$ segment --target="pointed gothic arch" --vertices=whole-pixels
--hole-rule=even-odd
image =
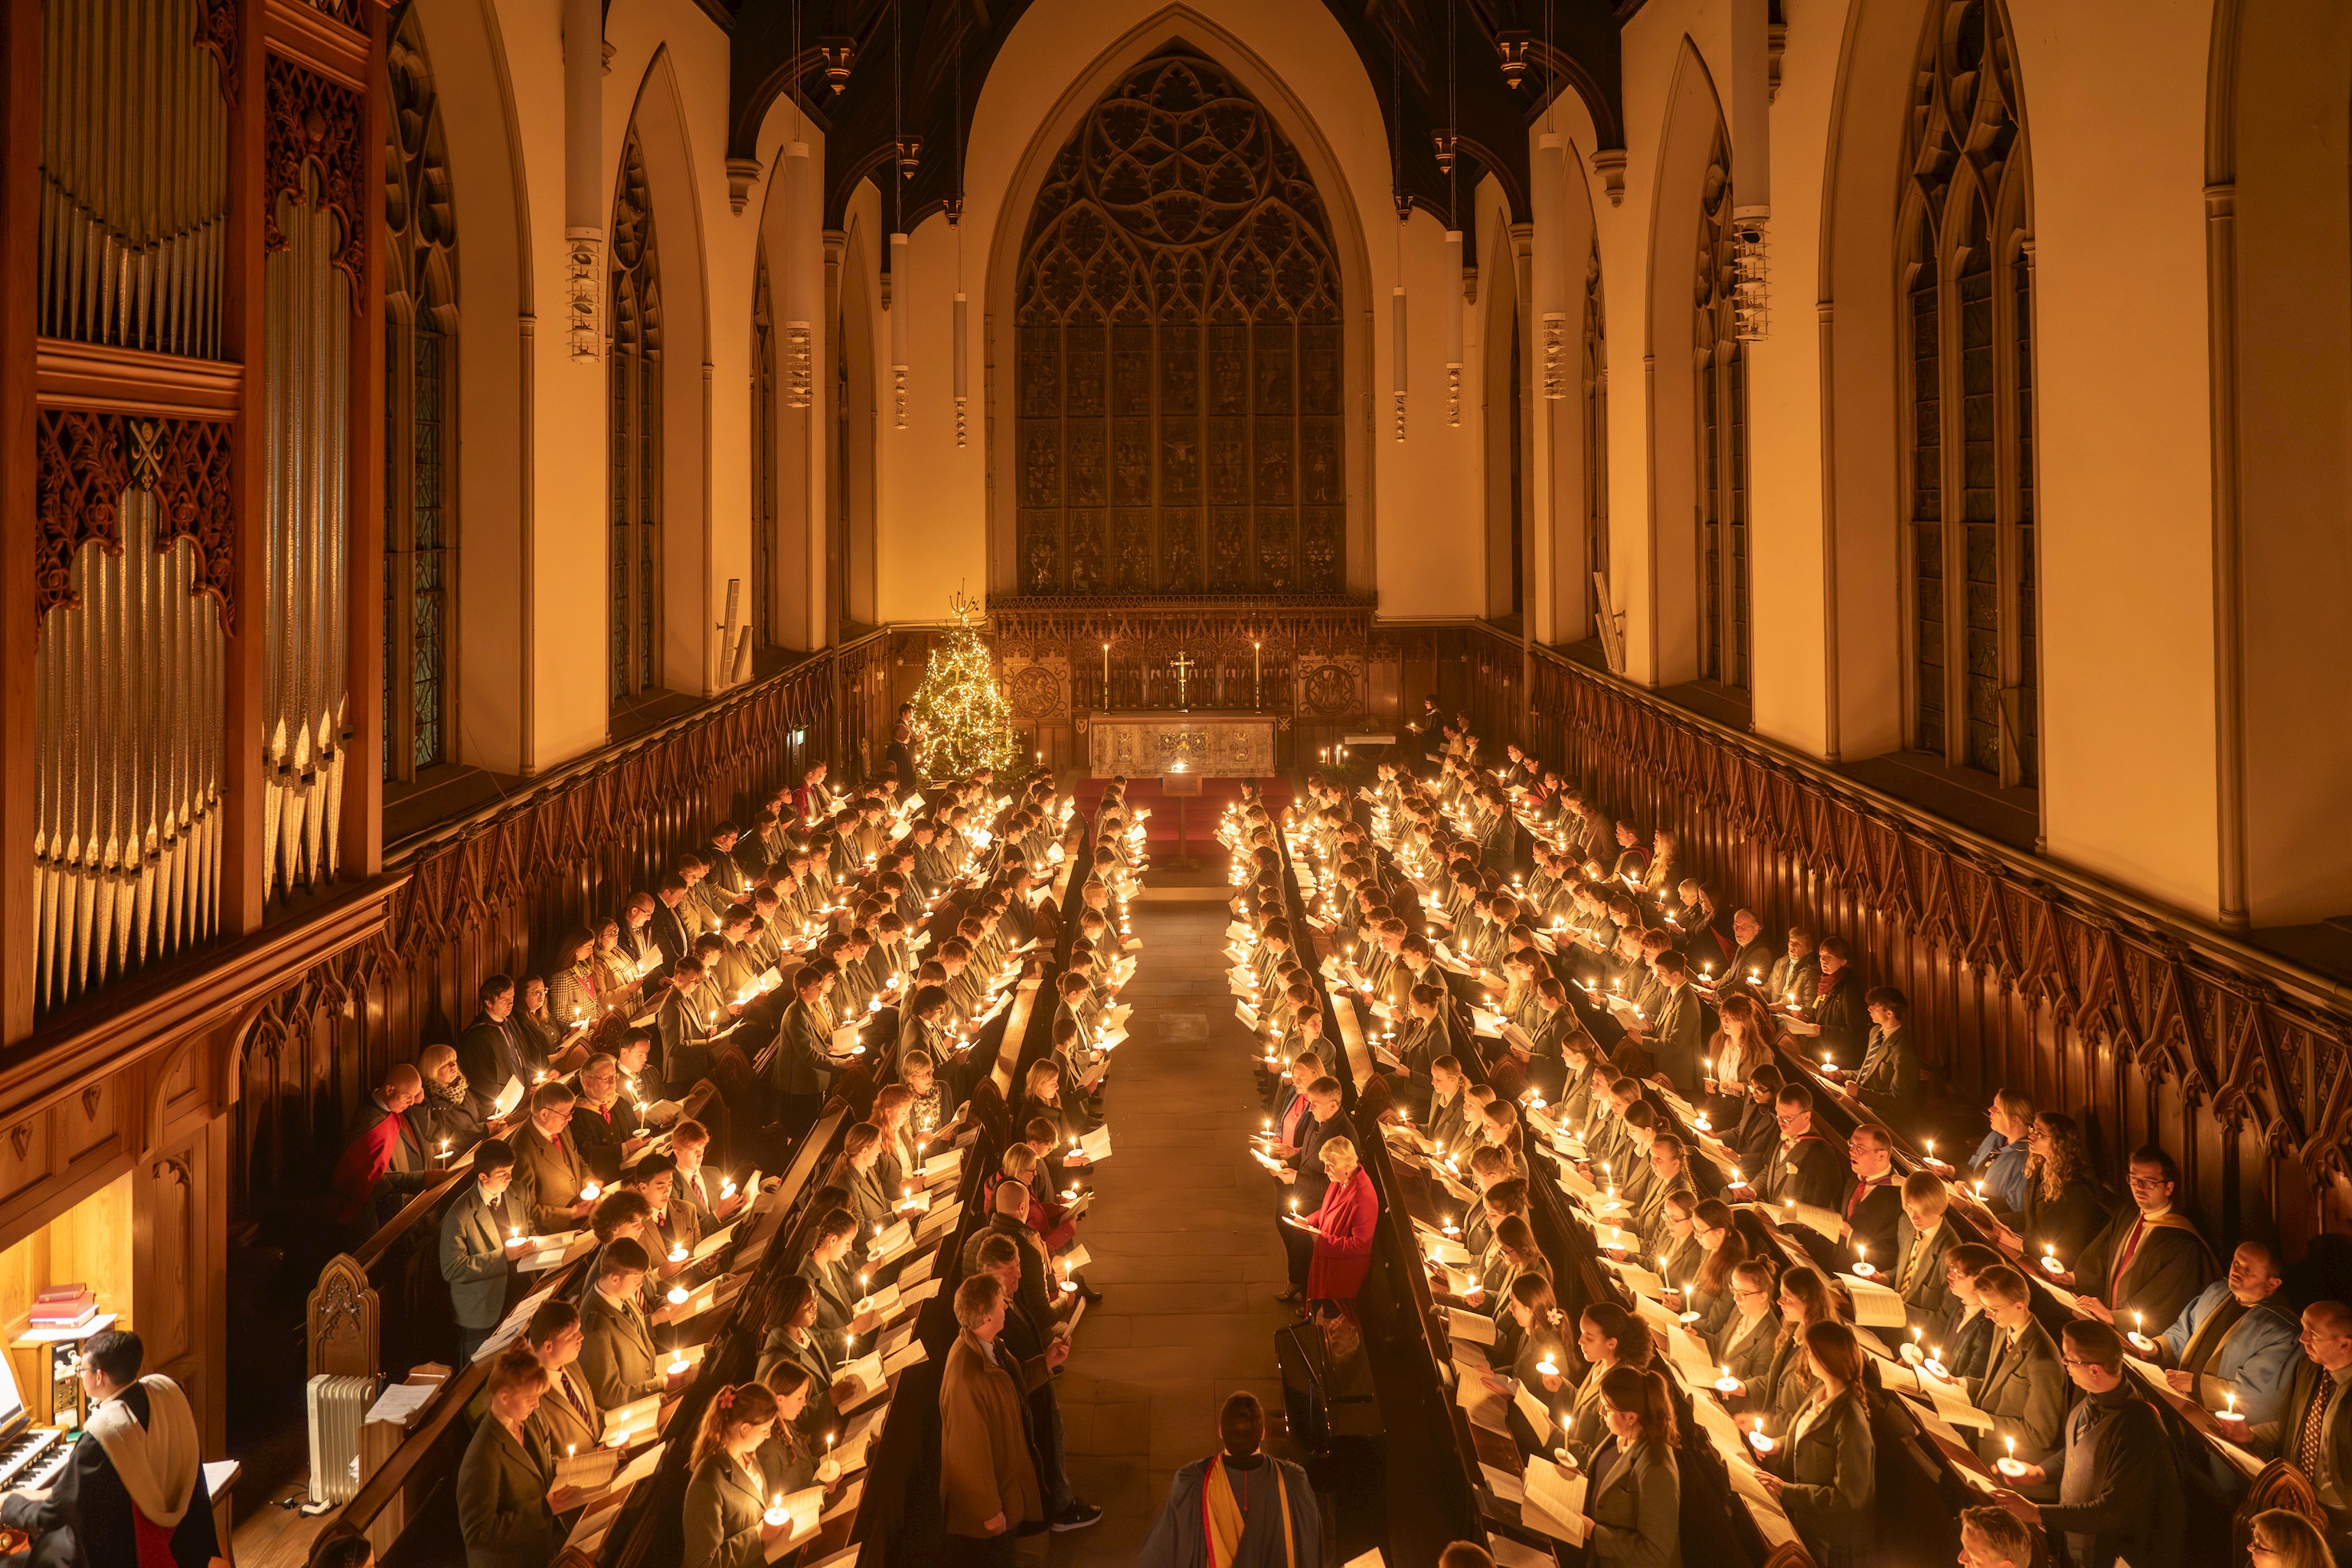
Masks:
[[[2031,165],[2011,36],[2001,0],[1942,0],[1929,6],[1918,47],[1905,163],[1909,175],[1895,215],[1903,314],[1903,495],[1910,527],[1901,542],[1906,607],[1907,744],[1947,765],[1969,769],[2004,787],[2033,787],[2039,780]]]
[[[456,760],[457,546],[459,542],[457,410],[460,310],[455,193],[440,100],[418,13],[412,7],[402,12],[386,55],[384,325],[384,614],[382,769],[387,783],[412,783],[419,773]]]

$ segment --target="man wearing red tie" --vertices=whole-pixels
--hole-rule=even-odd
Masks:
[[[1903,1217],[1902,1184],[1893,1168],[1888,1134],[1874,1122],[1858,1124],[1848,1137],[1849,1163],[1853,1176],[1842,1210],[1850,1227],[1852,1244],[1866,1249],[1865,1258],[1882,1274],[1893,1268],[1897,1254],[1897,1233]]]
[[[2058,1276],[2058,1282],[2078,1292],[2080,1307],[2088,1314],[2112,1323],[2122,1314],[2137,1312],[2142,1324],[2170,1324],[2183,1307],[2221,1273],[2212,1256],[2192,1222],[2172,1207],[2179,1183],[2179,1168],[2169,1154],[2151,1144],[2134,1152],[2129,1161],[2127,1184],[2134,1206],[2115,1215],[2077,1257],[2073,1274]]]

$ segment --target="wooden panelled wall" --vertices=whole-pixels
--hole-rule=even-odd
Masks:
[[[1806,762],[1672,707],[1621,681],[1486,628],[1460,633],[1468,666],[1466,705],[1491,750],[1514,740],[1592,792],[1601,808],[1678,835],[1684,874],[1699,876],[1725,910],[1749,907],[1777,933],[1795,920],[1848,938],[1869,984],[1895,984],[1911,999],[1914,1041],[1956,1094],[1981,1100],[2004,1084],[2031,1089],[2040,1106],[2076,1116],[2111,1181],[2132,1148],[2154,1142],[2182,1163],[2189,1207],[2212,1236],[2280,1237],[2292,1258],[2347,1213],[2352,1075],[2346,1072],[2352,1005],[2326,981],[2031,858],[1966,837]]]
[[[391,852],[388,869],[407,872],[385,935],[315,966],[267,1001],[245,1039],[232,1149],[235,1215],[265,1223],[317,1196],[352,1114],[393,1063],[414,1060],[427,1044],[454,1041],[476,1015],[478,986],[491,973],[541,973],[564,931],[615,912],[635,889],[652,887],[681,854],[702,846],[713,823],[732,816],[747,823],[769,793],[822,757],[853,778],[868,746],[878,756],[889,715],[883,633],[841,650],[818,654],[645,737],[535,782],[528,793]]]

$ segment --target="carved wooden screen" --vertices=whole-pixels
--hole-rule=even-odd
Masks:
[[[1996,0],[1938,0],[1923,34],[1907,147],[1911,183],[1900,216],[1910,405],[1905,447],[1911,521],[1908,536],[1910,731],[1915,747],[2009,784],[2032,786],[2037,778],[2032,511],[2031,221],[2029,172],[2009,28]]]
[[[1018,591],[1029,595],[1342,591],[1346,521],[1340,286],[1321,202],[1301,161],[1262,108],[1211,62],[1172,51],[1142,63],[1090,110],[1054,163],[1026,231],[1017,284]]]

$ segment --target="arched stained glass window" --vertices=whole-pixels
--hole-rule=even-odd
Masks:
[[[442,117],[415,12],[408,9],[389,43],[385,174],[384,457],[383,777],[399,782],[454,758],[451,658],[454,643],[457,538],[455,441],[457,311],[454,212]]]
[[[1322,203],[1301,160],[1262,108],[1212,62],[1173,50],[1139,64],[1089,111],[1053,164],[1028,226],[1016,284],[1017,591],[1028,595],[1226,592],[1341,592],[1347,504],[1339,283]]]
[[[1911,521],[1903,543],[1908,592],[1906,688],[1911,745],[1951,765],[1971,769],[2007,787],[2038,783],[2032,418],[2032,209],[2029,170],[2010,31],[1998,0],[1937,0],[1922,40],[1906,146],[1910,178],[1899,223],[1908,415],[1903,448]]]
[[[617,703],[660,686],[660,536],[661,319],[658,265],[649,186],[640,146],[633,131],[625,147],[614,205],[609,259],[612,332],[608,353],[610,553],[609,557],[611,697]]]
[[[1750,532],[1748,524],[1748,394],[1743,344],[1735,328],[1733,200],[1729,150],[1720,123],[1704,177],[1696,256],[1694,345],[1696,407],[1697,509],[1700,604],[1698,648],[1700,678],[1744,693],[1749,689]]]

